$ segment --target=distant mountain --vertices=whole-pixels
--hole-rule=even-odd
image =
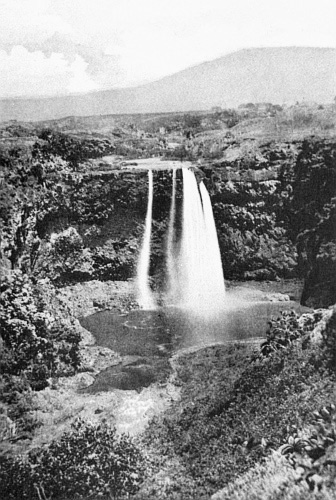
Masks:
[[[94,115],[178,111],[205,110],[215,106],[232,107],[249,102],[293,103],[297,101],[312,101],[320,103],[332,102],[336,94],[336,48],[311,48],[290,47],[286,48],[271,48],[245,49],[205,63],[198,65],[148,84],[132,88],[114,89],[78,95],[31,99],[0,99],[0,120],[41,120],[57,118],[73,115],[82,116]]]

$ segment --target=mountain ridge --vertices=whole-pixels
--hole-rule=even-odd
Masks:
[[[195,65],[152,82],[133,87],[105,89],[83,94],[60,95],[36,98],[32,97],[4,98],[0,100],[0,121],[15,120],[33,121],[57,118],[71,115],[78,116],[108,114],[149,113],[205,110],[215,106],[234,107],[245,102],[272,102],[276,104],[289,104],[299,101],[314,101],[320,103],[332,102],[336,94],[336,49],[316,47],[276,47],[272,48],[245,48],[218,58]]]

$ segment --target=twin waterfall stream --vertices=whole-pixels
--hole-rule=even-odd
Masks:
[[[224,308],[225,294],[225,287],[221,260],[216,230],[210,198],[207,190],[202,180],[198,185],[194,172],[186,168],[182,168],[183,188],[182,230],[179,237],[176,230],[176,169],[173,168],[172,191],[166,247],[167,289],[165,300],[166,304],[186,309],[196,315],[201,316],[206,316],[214,314]],[[138,303],[143,310],[156,310],[157,304],[149,283],[152,221],[152,212],[154,192],[153,183],[153,171],[148,169],[148,201],[144,235],[138,263],[137,278]]]

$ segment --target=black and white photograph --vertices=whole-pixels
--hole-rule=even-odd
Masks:
[[[336,1],[329,0],[0,0],[0,499],[9,500],[336,500]]]

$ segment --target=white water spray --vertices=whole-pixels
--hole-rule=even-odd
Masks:
[[[137,273],[137,278],[138,300],[139,304],[142,309],[147,309],[152,310],[156,308],[156,304],[151,290],[149,284],[150,251],[151,235],[152,217],[153,195],[153,175],[152,170],[148,170],[148,183],[149,181],[147,211],[145,225],[145,229],[142,246],[139,259]]]

